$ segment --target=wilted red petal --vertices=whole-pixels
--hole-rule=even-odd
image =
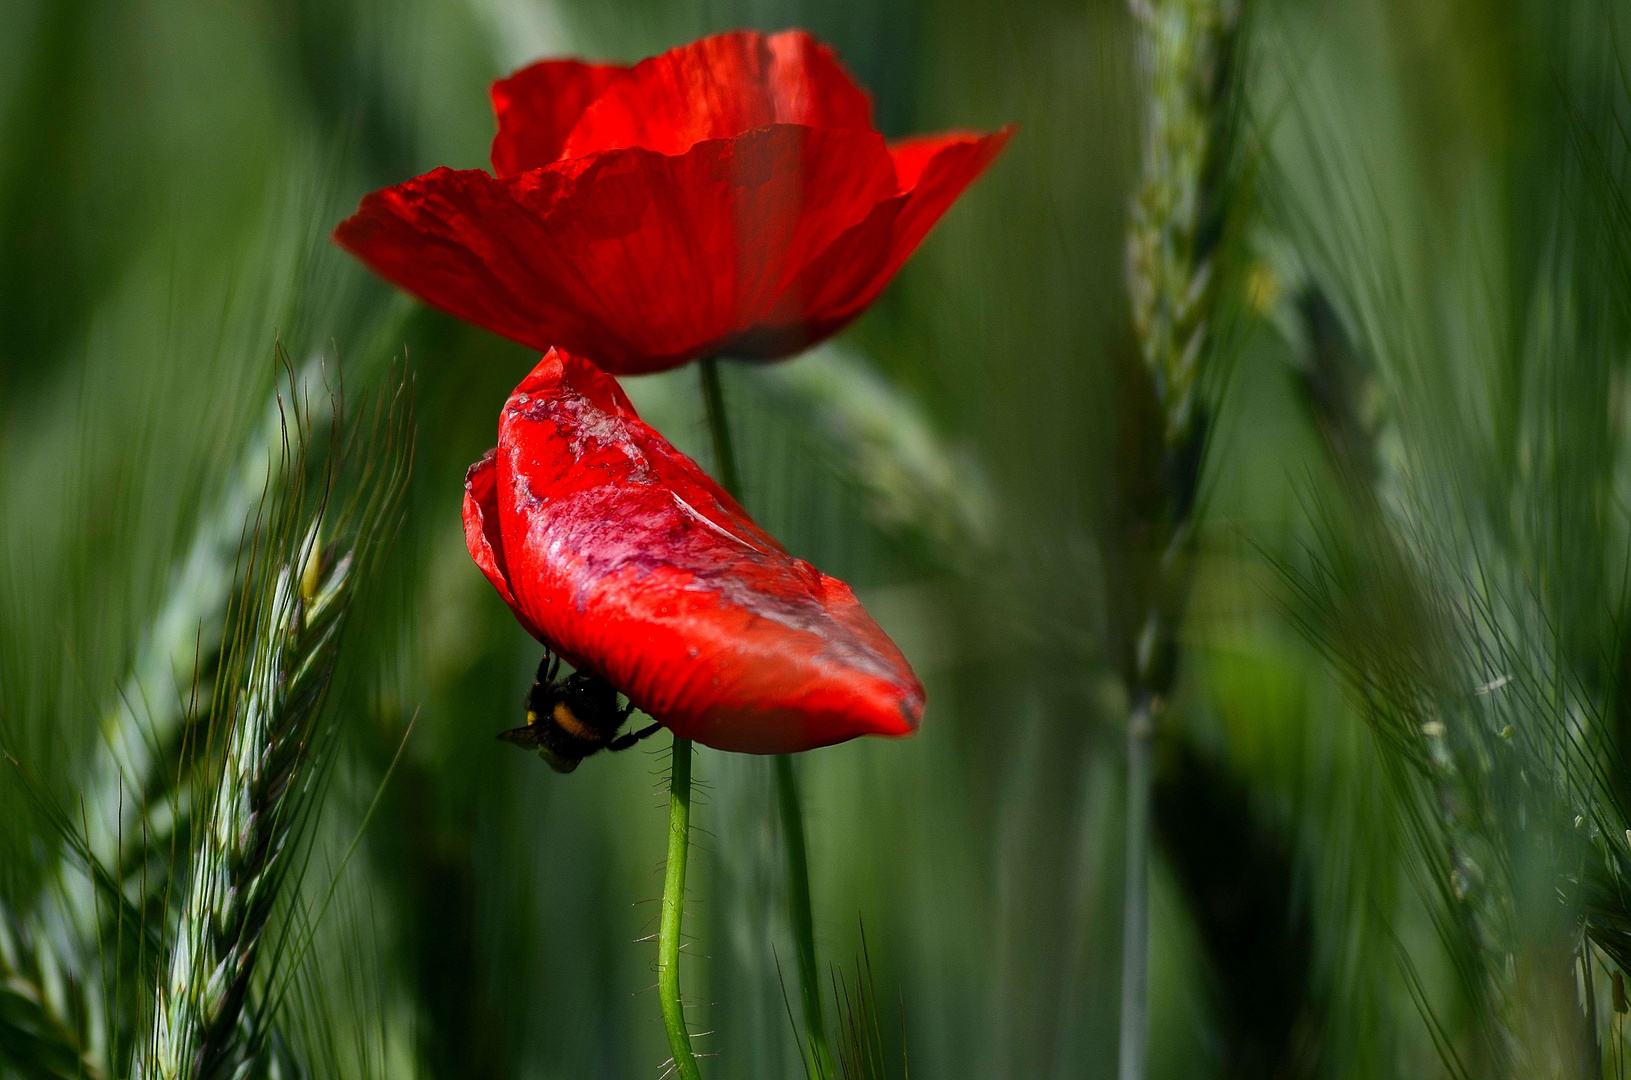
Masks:
[[[495,175],[509,176],[557,161],[567,136],[584,111],[607,86],[628,69],[623,65],[590,63],[569,59],[537,62],[491,84],[490,95],[498,127],[490,152]]]
[[[771,124],[795,124],[821,128],[872,129],[870,97],[850,77],[829,49],[804,31],[793,30],[771,35],[746,30],[708,37],[638,63],[594,100],[567,137],[562,156],[577,157],[612,148],[638,146],[671,155],[683,153],[701,140],[727,138]]]
[[[537,636],[538,631],[523,611],[518,608],[508,583],[508,572],[504,554],[497,499],[497,453],[494,449],[467,470],[463,508],[463,518],[467,547],[476,563],[529,632]]]
[[[506,583],[514,607],[541,640],[574,662],[600,674],[673,732],[720,749],[764,753],[804,750],[867,734],[904,735],[916,729],[923,705],[923,690],[896,647],[858,604],[848,587],[788,554],[696,465],[640,420],[614,380],[588,362],[552,350],[511,396],[500,422],[496,495]],[[466,527],[477,562],[497,551],[486,526]],[[478,465],[466,509],[485,481]]]
[[[366,197],[358,212],[336,229],[336,240],[380,274],[438,307],[540,351],[556,345],[592,356],[606,369],[625,374],[659,370],[717,351],[755,325],[801,324],[806,315],[787,288],[813,258],[895,192],[895,170],[881,137],[872,132],[777,125],[698,144],[682,156],[666,156],[639,149],[614,151],[506,178],[443,169]]]

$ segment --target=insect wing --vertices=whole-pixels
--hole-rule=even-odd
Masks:
[[[500,740],[528,748],[538,747],[539,743],[539,733],[537,729],[531,726],[523,726],[518,728],[510,729],[499,733],[496,737]]]
[[[555,772],[564,774],[573,772],[581,762],[581,758],[561,756],[555,752],[546,744],[538,743],[538,749],[539,755]]]

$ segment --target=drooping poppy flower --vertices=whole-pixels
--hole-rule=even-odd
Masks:
[[[870,99],[825,47],[803,31],[737,32],[706,38],[629,67],[545,60],[494,84],[491,92],[499,127],[492,149],[493,173],[442,169],[369,195],[334,238],[379,274],[433,305],[542,352],[556,344],[620,375],[658,371],[709,355],[767,359],[790,355],[838,331],[866,309],[949,206],[998,154],[1011,134],[954,132],[888,143],[872,127]]]
[[[902,654],[859,604],[848,586],[785,552],[697,465],[641,420],[614,379],[586,360],[552,349],[512,394],[501,413],[498,444],[467,474],[464,517],[468,550],[524,626],[550,649],[597,674],[677,735],[732,752],[779,753],[815,748],[866,734],[907,735],[918,727],[924,692]]]

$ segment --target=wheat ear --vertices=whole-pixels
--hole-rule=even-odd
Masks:
[[[88,1024],[90,1012],[79,985],[59,962],[43,934],[35,932],[8,908],[0,904],[0,1061],[32,1080],[101,1080],[105,1073],[92,1047]]]
[[[1154,732],[1176,676],[1176,631],[1187,591],[1186,551],[1206,424],[1197,400],[1219,292],[1215,262],[1224,211],[1221,193],[1227,141],[1223,136],[1227,74],[1240,6],[1230,0],[1129,0],[1138,28],[1148,100],[1142,173],[1130,211],[1127,247],[1127,280],[1133,326],[1163,414],[1168,503],[1159,533],[1164,539],[1152,595],[1137,598],[1144,613],[1136,644],[1130,691],[1120,1068],[1120,1080],[1144,1080],[1147,1044],[1148,870]]]
[[[305,461],[310,443],[297,408],[293,461],[250,556],[236,634],[217,681],[213,718],[224,739],[221,773],[213,795],[201,812],[189,890],[156,1000],[150,1041],[134,1072],[139,1077],[198,1080],[232,1076],[262,1048],[265,1026],[241,1023],[267,925],[291,872],[298,872],[298,838],[315,801],[322,770],[313,767],[324,701],[335,671],[341,634],[365,557],[373,550],[374,534],[394,506],[406,473],[401,448],[406,415],[393,409],[386,425],[386,447],[369,446],[356,507],[339,526],[353,537],[349,549],[320,543],[341,450],[329,453],[325,486],[311,508],[305,494]]]
[[[101,723],[105,752],[97,757],[81,793],[90,850],[102,862],[128,876],[138,871],[147,851],[167,850],[172,835],[185,835],[187,808],[176,778],[159,774],[173,757],[190,712],[189,688],[208,680],[219,661],[227,630],[227,610],[236,577],[238,555],[267,491],[278,488],[292,463],[281,400],[288,387],[269,401],[265,419],[244,448],[230,481],[200,523],[159,609],[144,636],[129,673]],[[322,391],[324,366],[314,359],[294,379],[292,396],[302,401]],[[94,911],[95,896],[78,874],[62,879],[67,895],[80,915]],[[326,435],[332,414],[316,409],[307,422],[306,441]]]

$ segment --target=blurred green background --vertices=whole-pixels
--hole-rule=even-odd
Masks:
[[[1141,105],[1133,23],[1120,0],[0,0],[0,725],[12,754],[69,808],[104,750],[98,735],[192,544],[267,414],[280,341],[297,369],[318,355],[358,399],[404,360],[416,386],[418,442],[405,519],[353,624],[336,701],[335,759],[302,888],[317,899],[339,881],[286,1021],[325,1075],[582,1078],[654,1075],[667,1055],[651,967],[665,827],[657,751],[598,758],[566,777],[493,738],[518,722],[539,652],[465,554],[459,511],[464,469],[493,444],[498,408],[535,356],[396,295],[326,241],[363,193],[439,166],[487,166],[489,81],[546,54],[635,59],[723,28],[805,26],[832,44],[873,95],[885,134],[1021,124],[1010,150],[949,214],[873,310],[836,342],[780,367],[725,371],[750,511],[794,552],[851,583],[929,689],[923,731],[908,742],[862,740],[802,757],[820,954],[852,977],[864,930],[890,1055],[924,1078],[1111,1076],[1117,1055],[1125,699],[1110,658],[1116,509],[1136,486],[1126,421],[1141,408],[1123,284],[1125,210],[1139,161]],[[1181,689],[1159,741],[1152,945],[1152,1075],[1163,1077],[1420,1076],[1449,1071],[1433,1033],[1471,1024],[1414,857],[1385,754],[1285,597],[1286,567],[1306,564],[1339,484],[1311,371],[1325,334],[1351,340],[1371,371],[1382,471],[1480,493],[1541,469],[1503,433],[1542,387],[1572,386],[1608,434],[1588,447],[1553,438],[1563,475],[1603,475],[1591,515],[1606,572],[1572,578],[1601,624],[1581,649],[1615,648],[1619,585],[1624,280],[1563,221],[1598,195],[1574,176],[1585,145],[1615,169],[1625,13],[1609,0],[1274,0],[1250,11],[1244,79],[1251,231],[1239,287],[1251,310],[1218,383]],[[687,978],[710,1078],[802,1076],[777,964],[792,977],[769,760],[701,750]],[[19,911],[50,902],[61,845],[14,773],[0,774],[0,897]],[[694,370],[624,380],[643,415],[690,454],[709,460]],[[1600,319],[1538,287],[1560,274],[1601,280]],[[1431,460],[1409,453],[1413,431],[1495,433]],[[1584,356],[1580,326],[1601,331],[1592,382],[1556,356]],[[403,750],[354,858],[343,856],[399,747]],[[1581,214],[1623,234],[1611,208]]]

